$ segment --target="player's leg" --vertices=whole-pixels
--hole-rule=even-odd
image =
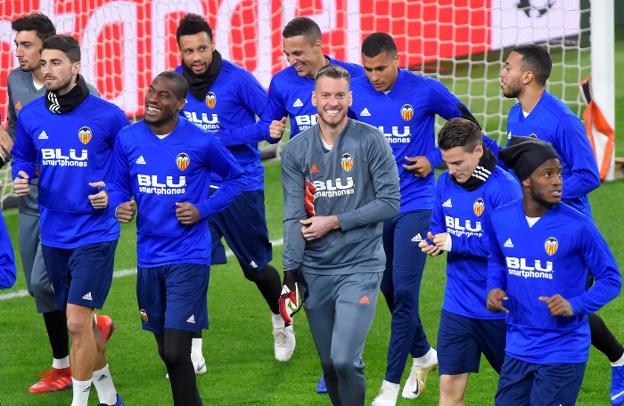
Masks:
[[[478,340],[479,331],[477,329],[478,323],[473,319],[442,310],[440,320],[438,332],[438,356],[440,376],[440,406],[464,405],[464,397],[470,373],[475,373],[479,371],[481,352]]]
[[[506,356],[500,373],[497,391],[495,397],[495,406],[509,406],[530,405],[530,400],[532,388],[534,380],[534,375],[539,365],[527,363],[510,357]]]
[[[584,375],[586,363],[568,363],[566,364],[558,364],[542,365],[536,371],[530,397],[530,405],[535,406],[560,405],[575,405],[581,387]]]
[[[302,273],[305,283],[303,284],[308,296],[304,304],[311,334],[320,358],[327,391],[333,404],[340,405],[340,400],[338,390],[338,379],[331,358],[332,332],[334,327],[335,305],[333,291],[337,276],[318,275],[307,273]],[[299,293],[306,294],[301,289]]]
[[[493,320],[479,320],[475,321],[478,327],[474,330],[478,333],[474,335],[475,340],[478,342],[481,353],[483,353],[488,360],[493,369],[498,373],[500,373],[505,357],[506,335],[506,324],[504,319],[495,319]]]
[[[419,396],[424,390],[428,374],[437,367],[437,355],[428,342],[419,315],[419,293],[426,257],[418,247],[419,242],[426,236],[430,222],[430,210],[419,210],[401,214],[396,218],[394,235],[393,270],[394,309],[392,316],[392,327],[385,381],[399,384],[409,352],[414,357],[411,371],[403,389],[402,396],[406,398],[414,398]]]
[[[114,386],[109,366],[105,357],[106,342],[98,329],[93,309],[101,309],[106,301],[112,281],[114,258],[117,241],[113,241],[91,244],[79,247],[73,250],[69,263],[70,281],[67,303],[68,330],[72,339],[72,353],[71,357],[72,375],[75,380],[84,382],[87,378],[91,378],[96,389],[100,403],[108,405],[123,404]]]
[[[394,308],[394,297],[392,275],[392,270],[394,246],[394,237],[395,217],[385,221],[383,227],[383,232],[382,236],[384,251],[386,258],[386,265],[380,287],[381,292],[382,292],[390,313],[392,313]]]
[[[193,333],[208,327],[207,293],[209,284],[210,265],[192,264],[176,264],[167,266],[164,274],[166,298],[163,338],[163,345],[161,355],[166,364],[170,380],[175,405],[202,405],[197,388],[194,367],[189,356],[191,349]]]
[[[336,280],[335,295],[336,299],[335,310],[335,322],[333,327],[331,349],[331,362],[338,378],[338,390],[340,398],[340,405],[363,405],[365,400],[366,384],[362,354],[367,336],[373,321],[382,273],[355,273],[357,274],[342,275]]]

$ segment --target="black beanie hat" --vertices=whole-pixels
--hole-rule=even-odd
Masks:
[[[550,143],[542,141],[532,137],[516,136],[512,136],[508,147],[499,152],[499,157],[502,162],[514,171],[521,181],[529,177],[534,170],[548,160],[555,158],[559,158],[556,152]]]

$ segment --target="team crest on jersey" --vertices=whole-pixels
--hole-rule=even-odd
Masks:
[[[534,133],[532,133],[528,136],[531,138],[537,139],[537,135]]]
[[[82,126],[79,130],[78,135],[81,142],[82,143],[86,145],[87,144],[91,141],[92,137],[92,130],[87,126]]]
[[[550,237],[545,241],[544,246],[546,253],[550,256],[554,255],[557,252],[558,248],[558,240],[554,237]]]
[[[217,98],[215,93],[213,92],[208,92],[206,96],[205,102],[210,109],[212,109],[216,106]]]
[[[343,169],[347,172],[351,171],[353,167],[353,160],[352,156],[348,153],[344,153],[341,158],[341,165]]]
[[[473,206],[473,211],[476,216],[480,216],[483,214],[485,206],[482,198],[478,198],[474,201]]]
[[[182,152],[177,155],[176,160],[176,164],[178,168],[182,171],[186,170],[190,164],[190,158],[187,153]]]
[[[401,114],[402,118],[406,121],[410,121],[413,117],[414,113],[414,109],[412,105],[408,104],[404,104],[401,108]]]
[[[140,309],[140,316],[142,321],[147,322],[149,321],[148,316],[145,310],[144,309]]]

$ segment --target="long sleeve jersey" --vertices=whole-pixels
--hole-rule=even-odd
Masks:
[[[268,102],[267,107],[263,115],[262,120],[266,134],[272,120],[280,120],[284,117],[290,117],[290,137],[293,137],[316,124],[317,120],[317,111],[316,107],[312,105],[311,98],[314,87],[314,79],[306,77],[300,77],[297,73],[294,67],[290,66],[282,70],[274,75],[269,86]],[[364,74],[363,68],[355,64],[340,61],[326,57],[329,63],[341,66],[349,72],[352,79]]]
[[[284,194],[284,248],[283,255],[284,269],[288,271],[296,269],[319,274],[346,274],[362,272],[381,272],[385,267],[385,258],[381,237],[384,220],[392,217],[398,213],[400,196],[398,177],[391,151],[382,134],[376,129],[366,124],[351,119],[330,151],[325,150],[322,144],[319,126],[315,125],[287,143],[282,155],[282,178]],[[299,220],[307,218],[304,202],[305,198],[306,181],[312,184],[315,190],[313,202],[316,216],[337,215],[341,229],[331,231],[319,240],[306,242],[302,234]]]
[[[591,208],[587,194],[600,185],[599,171],[594,154],[583,125],[579,118],[562,102],[545,90],[542,97],[527,117],[524,116],[521,105],[517,104],[512,107],[508,115],[507,127],[508,141],[514,136],[532,136],[552,144],[560,158],[563,172],[563,201],[591,218]]]
[[[213,135],[202,130],[180,116],[174,131],[163,139],[159,139],[145,122],[141,121],[121,131],[115,145],[114,162],[114,181],[110,202],[113,209],[134,196],[137,206],[137,253],[138,265],[142,267],[156,267],[173,263],[187,263],[210,264],[210,235],[207,217],[224,209],[245,188],[243,171],[232,155]],[[190,202],[196,206],[200,214],[201,220],[190,226],[180,224],[176,216],[176,202]],[[223,180],[222,186],[209,198],[210,181],[209,172],[216,172]]]
[[[399,173],[401,192],[401,213],[432,208],[433,202],[435,178],[433,172],[424,178],[417,176],[403,168],[403,164],[409,164],[404,157],[426,156],[434,168],[442,163],[441,151],[435,145],[434,123],[437,114],[448,120],[455,117],[462,117],[467,109],[460,100],[449,91],[440,81],[422,76],[400,68],[396,81],[388,92],[377,92],[365,75],[352,79],[351,86],[353,97],[353,103],[350,109],[350,115],[361,121],[379,128],[390,145],[394,155]],[[495,141],[483,137],[487,143]]]
[[[36,88],[33,81],[33,73],[16,68],[9,75],[7,82],[7,87],[9,99],[8,108],[8,131],[11,137],[15,140],[17,119],[22,108],[32,101],[45,95],[45,87]],[[31,191],[27,196],[20,198],[18,203],[20,212],[28,213],[34,215],[39,215],[39,209],[37,201],[38,197],[37,181],[35,178],[31,183]],[[92,95],[99,96],[97,91],[92,85],[87,84]]]
[[[71,111],[60,114],[51,113],[46,107],[42,97],[25,106],[19,116],[16,128],[16,139],[13,151],[12,177],[16,178],[21,170],[25,171],[32,180],[36,175],[35,167],[39,167],[39,197],[41,242],[46,245],[59,248],[74,248],[88,244],[116,240],[119,236],[119,227],[110,206],[104,209],[94,209],[87,196],[97,193],[98,189],[88,186],[90,182],[104,181],[108,186],[112,179],[112,159],[114,142],[120,129],[129,124],[123,112],[113,104],[90,94]]]
[[[267,93],[251,73],[226,60],[222,60],[222,67],[205,100],[197,100],[190,91],[186,97],[187,102],[181,113],[186,119],[207,131],[212,132],[228,149],[240,164],[248,178],[246,190],[262,190],[264,186],[264,169],[261,163],[258,142],[267,140],[269,129],[256,124],[256,116],[261,116],[267,104]],[[217,187],[221,186],[223,179],[216,173],[212,173],[211,178],[211,184]],[[175,70],[179,73],[183,72],[181,66]]]
[[[490,251],[488,273],[488,291],[494,288],[504,289],[509,299],[503,303],[508,310],[506,352],[510,356],[526,362],[541,364],[587,362],[591,338],[587,315],[596,311],[618,295],[621,285],[621,276],[614,258],[605,241],[591,219],[563,203],[553,206],[530,228],[521,201],[516,201],[495,211],[491,217]],[[551,316],[547,304],[538,300],[540,296],[549,297],[560,293],[571,305],[574,315],[570,317]],[[585,290],[588,270],[594,275],[596,281],[591,288]]]
[[[488,256],[490,250],[488,236],[489,232],[488,219],[494,210],[514,200],[522,198],[520,186],[513,176],[497,166],[488,176],[486,181],[478,188],[470,191],[454,182],[448,172],[441,174],[437,183],[430,230],[434,234],[447,232],[452,240],[452,249],[447,255],[447,278],[444,296],[443,309],[462,316],[479,319],[504,319],[504,314],[491,312],[486,309]]]

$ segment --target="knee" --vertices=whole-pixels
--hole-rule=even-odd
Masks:
[[[342,376],[348,376],[363,371],[364,367],[362,361],[358,362],[357,360],[340,357],[333,357],[331,361],[332,368],[335,370],[337,375]]]
[[[258,281],[258,276],[259,270],[257,269],[250,269],[246,267],[242,267],[243,273],[246,279],[252,282],[254,282]]]
[[[444,406],[459,405],[463,404],[464,396],[464,390],[465,388],[462,381],[452,376],[446,375],[442,375],[440,378],[440,382],[439,386],[440,390],[440,406]]]
[[[91,320],[79,317],[74,317],[70,315],[67,319],[67,328],[69,333],[72,337],[77,338],[82,337],[92,332],[92,324]]]
[[[190,348],[183,348],[180,346],[169,345],[168,346],[166,342],[162,349],[159,348],[159,352],[161,357],[167,364],[171,365],[175,365],[180,364],[186,362],[190,362]]]

